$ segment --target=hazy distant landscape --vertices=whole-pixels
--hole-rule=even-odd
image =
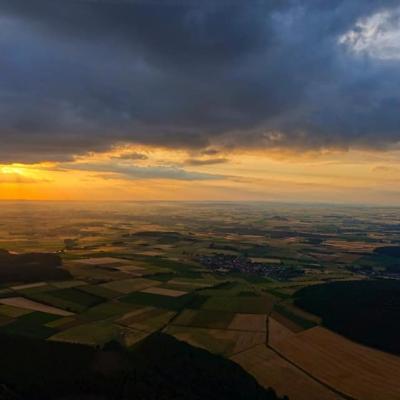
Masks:
[[[2,355],[0,377],[5,398],[68,398],[79,393],[106,398],[118,387],[120,398],[129,398],[129,392],[143,393],[141,398],[214,398],[271,398],[287,396],[291,399],[397,399],[399,391],[400,279],[400,214],[398,208],[383,208],[261,203],[131,203],[3,202],[0,212],[0,275],[0,330]],[[186,385],[192,378],[197,382],[195,391]],[[74,369],[79,368],[71,374],[63,374],[63,368]],[[234,379],[241,390],[230,387]],[[33,362],[25,363],[26,352]],[[187,362],[192,366],[189,372],[185,367]],[[51,379],[37,378],[47,374]],[[102,366],[102,358],[109,360]],[[149,378],[154,384],[145,384]]]

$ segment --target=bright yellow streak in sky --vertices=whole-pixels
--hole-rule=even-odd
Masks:
[[[336,202],[398,204],[400,200],[400,162],[399,152],[368,152],[364,151],[330,152],[298,155],[281,152],[249,152],[239,151],[208,156],[183,150],[177,151],[147,147],[124,147],[106,153],[83,156],[68,164],[46,163],[30,165],[20,164],[0,165],[0,199],[49,200],[233,200]],[[188,180],[171,179],[167,177],[128,177],[115,172],[114,166],[122,167],[131,166],[143,168],[178,168],[190,172],[223,176],[216,179]],[[186,160],[204,160],[213,158],[225,159],[229,161],[206,165],[194,164]],[[80,170],[80,165],[102,165],[101,170]],[[132,153],[136,154],[130,159]]]

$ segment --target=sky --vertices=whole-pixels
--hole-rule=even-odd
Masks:
[[[184,0],[0,0],[0,199],[55,200],[227,200],[357,203],[396,205],[400,203],[400,4],[398,0]]]

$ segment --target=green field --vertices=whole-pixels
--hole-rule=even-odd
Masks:
[[[272,310],[275,299],[271,296],[264,296],[256,297],[252,296],[246,297],[242,296],[232,297],[227,297],[217,296],[208,298],[201,307],[202,309],[207,310],[223,311],[227,312],[238,313],[248,313],[261,314],[270,312]]]
[[[50,292],[52,296],[68,301],[78,304],[86,308],[90,308],[104,301],[103,297],[95,296],[95,295],[83,292],[75,288],[70,288],[66,289],[63,289]]]
[[[187,326],[208,328],[221,329],[226,329],[234,317],[234,313],[229,312],[225,312],[210,310],[197,310],[185,309],[178,317],[173,320],[173,325],[182,326]]]
[[[39,312],[33,312],[22,316],[10,323],[1,327],[0,328],[0,332],[10,334],[22,335],[25,336],[39,338],[47,338],[56,332],[56,330],[45,325],[46,324],[59,318],[58,316],[48,314]]]
[[[163,308],[171,310],[180,310],[186,307],[195,305],[200,306],[204,302],[205,298],[191,293],[178,297],[172,297],[140,292],[134,292],[122,298],[121,297],[121,301],[126,303],[133,304],[150,306],[159,308]]]
[[[310,320],[305,318],[297,313],[294,312],[283,305],[277,303],[274,307],[274,311],[275,311],[288,319],[298,326],[304,329],[308,329],[313,327],[316,326],[316,323]]]
[[[128,314],[124,317],[117,321],[118,323],[140,331],[149,332],[153,332],[162,328],[177,314],[174,311],[149,307],[145,307],[134,312]]]
[[[223,282],[218,284],[211,288],[202,290],[200,294],[207,296],[218,296],[225,297],[242,295],[246,296],[246,294],[252,296],[260,296],[260,291],[254,286],[242,281],[230,281],[228,282]]]
[[[52,284],[53,286],[62,289],[72,288],[74,287],[78,287],[88,284],[84,281],[76,280],[70,280],[68,281],[53,282]]]
[[[66,330],[51,336],[50,340],[66,342],[77,343],[92,345],[102,345],[112,340],[122,338],[122,330],[118,327],[106,321],[100,321],[80,325]]]
[[[124,294],[144,289],[152,286],[156,286],[160,284],[160,282],[148,279],[140,278],[136,278],[134,279],[129,279],[114,281],[102,284],[101,287]]]
[[[155,256],[140,256],[135,256],[136,260],[143,261],[150,266],[161,268],[165,271],[162,273],[174,273],[176,276],[181,277],[194,279],[203,277],[202,276],[201,272],[197,270],[198,268],[197,266],[191,263],[184,263],[166,258]]]
[[[103,286],[97,285],[87,285],[83,286],[79,286],[77,289],[84,292],[100,297],[106,299],[112,299],[122,295],[121,294],[121,293]]]
[[[0,315],[0,326],[6,325],[13,321],[13,318],[9,316],[4,315]]]
[[[9,316],[7,317],[17,318],[23,315],[25,315],[30,313],[33,311],[9,305],[0,305],[0,315]]]
[[[117,318],[122,315],[129,312],[136,308],[134,305],[115,301],[110,302],[106,302],[93,307],[88,310],[80,315],[82,320],[92,320],[113,319]]]
[[[64,309],[69,311],[78,313],[82,312],[91,307],[105,301],[103,298],[89,294],[74,288],[65,289],[53,290],[47,292],[40,292],[30,293],[27,297],[33,300],[56,307]]]

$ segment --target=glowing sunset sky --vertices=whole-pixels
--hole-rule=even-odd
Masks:
[[[400,9],[398,1],[336,0],[225,1],[221,0],[153,1],[115,0],[0,0],[0,199],[71,200],[266,200],[400,204]]]

